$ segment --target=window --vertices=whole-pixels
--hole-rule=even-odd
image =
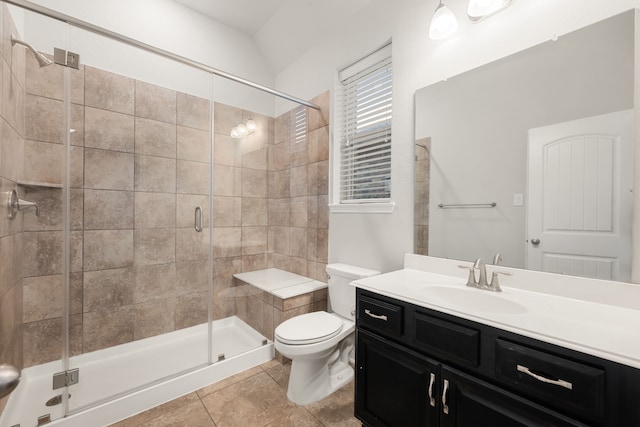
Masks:
[[[339,72],[339,98],[337,106],[339,153],[339,204],[356,204],[390,202],[391,196],[391,139],[392,103],[392,74],[391,45],[389,44]]]
[[[307,138],[308,125],[307,124],[308,120],[307,117],[307,107],[301,106],[294,110],[293,118],[294,120],[293,126],[291,127],[292,137],[297,145],[297,143],[305,142]]]

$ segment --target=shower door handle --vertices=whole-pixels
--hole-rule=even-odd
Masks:
[[[7,395],[11,393],[17,386],[20,380],[20,373],[16,367],[6,364],[0,364],[0,399]]]
[[[194,227],[196,232],[202,232],[203,228],[202,227],[202,209],[199,205],[195,208],[195,212]]]

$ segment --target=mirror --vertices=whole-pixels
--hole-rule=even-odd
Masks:
[[[531,236],[527,236],[528,183],[527,172],[529,130],[565,122],[632,109],[634,97],[634,31],[635,11],[632,10],[576,31],[419,90],[415,94],[416,147],[415,180],[415,251],[420,254],[471,261],[481,256],[489,264],[496,253],[502,253],[502,265],[526,269]],[[624,266],[629,270],[614,279],[628,281],[630,266]],[[630,193],[632,182],[623,182],[622,186]],[[630,209],[625,215],[631,217]]]

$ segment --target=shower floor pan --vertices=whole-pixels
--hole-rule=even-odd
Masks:
[[[77,356],[70,358],[70,369],[79,368],[79,383],[68,387],[70,415],[63,419],[63,404],[45,405],[51,399],[55,403],[61,399],[63,389],[52,390],[53,374],[63,371],[61,360],[23,369],[21,383],[12,394],[0,419],[0,427],[38,427],[38,418],[49,415],[51,421],[47,426],[73,427],[104,426],[128,417],[270,360],[274,357],[274,344],[266,339],[236,316],[212,322],[212,356],[214,363],[207,366],[208,353],[207,344],[208,326],[204,324],[157,336]]]

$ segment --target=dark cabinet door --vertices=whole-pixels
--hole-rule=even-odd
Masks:
[[[442,366],[439,379],[441,394],[440,401],[441,408],[440,425],[444,427],[497,427],[546,426],[553,427],[580,426],[584,425],[517,396],[446,366]]]
[[[357,330],[356,367],[357,371],[356,380],[355,414],[366,426],[438,426],[438,364],[432,360],[365,331]]]

